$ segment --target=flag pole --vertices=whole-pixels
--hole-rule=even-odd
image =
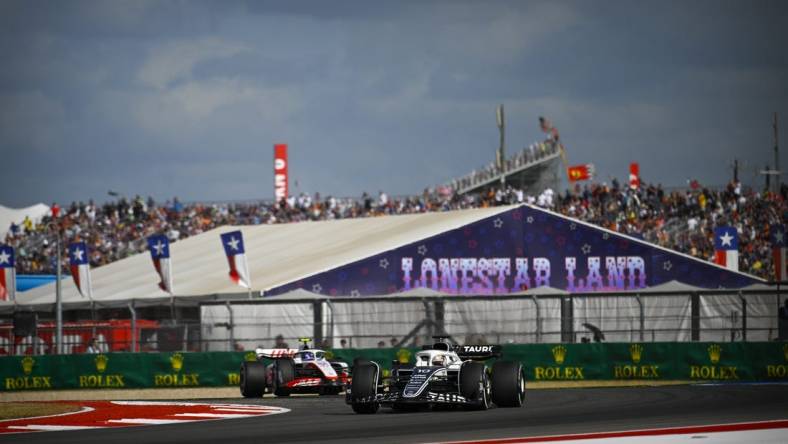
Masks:
[[[56,252],[57,256],[56,261],[56,354],[63,354],[63,329],[62,306],[61,281],[62,280],[61,261],[61,241],[59,227],[56,226]]]

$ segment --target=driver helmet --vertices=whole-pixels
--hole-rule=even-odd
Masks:
[[[315,359],[314,353],[310,352],[303,352],[301,355],[302,360],[306,361],[310,361]]]
[[[432,365],[435,366],[444,366],[446,363],[446,358],[443,354],[439,354],[435,356],[434,356],[432,361]]]

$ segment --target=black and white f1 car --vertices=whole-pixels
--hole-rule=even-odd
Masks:
[[[447,338],[439,337],[436,343],[417,353],[414,365],[394,366],[389,377],[384,379],[378,363],[371,361],[360,363],[354,367],[351,386],[346,394],[346,401],[356,413],[375,413],[381,405],[397,410],[403,410],[418,406],[456,405],[471,409],[486,410],[493,404],[500,407],[520,407],[524,404],[525,388],[525,376],[520,362],[498,360],[489,368],[482,362],[488,359],[501,356],[501,347],[497,345],[474,345],[456,346],[451,344]]]
[[[349,380],[349,369],[347,363],[326,359],[326,351],[310,348],[308,344],[309,339],[302,339],[303,344],[301,349],[256,349],[257,362],[243,361],[240,370],[240,387],[241,393],[245,398],[261,397],[267,390],[277,396],[288,396],[292,393],[316,393],[322,395],[337,395],[347,387]],[[273,359],[272,363],[267,366],[261,362],[263,358]]]

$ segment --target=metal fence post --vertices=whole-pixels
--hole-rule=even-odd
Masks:
[[[635,297],[638,303],[639,307],[639,339],[641,342],[644,341],[644,328],[645,322],[644,307],[641,299],[640,294],[636,294]]]
[[[234,317],[232,307],[229,301],[225,301],[225,305],[228,311],[229,316],[227,325],[228,333],[228,351],[234,351],[234,345],[235,341],[234,336]]]
[[[742,291],[739,290],[738,294],[742,304],[742,341],[745,342],[747,341],[747,316],[748,318],[747,309],[747,302],[743,295]]]
[[[444,302],[441,298],[434,301],[433,309],[434,311],[436,334],[441,335],[446,335],[447,333],[445,329],[445,309]]]
[[[699,293],[696,291],[691,293],[691,340],[694,342],[698,342],[700,339],[700,298]]]
[[[537,343],[541,343],[542,325],[539,305],[537,299],[535,295],[531,295],[531,298],[535,305],[536,322],[535,341]]]
[[[323,340],[322,300],[315,300],[313,303],[313,346],[320,347],[319,344],[321,344]]]
[[[569,295],[568,297],[561,297],[561,341],[570,343],[574,342],[573,321],[573,296]]]
[[[137,352],[137,314],[134,305],[133,301],[128,304],[128,306],[131,316],[131,334],[132,332],[131,352]]]

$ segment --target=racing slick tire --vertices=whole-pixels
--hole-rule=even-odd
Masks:
[[[276,396],[283,397],[290,395],[290,390],[286,386],[286,384],[292,381],[295,377],[295,366],[293,361],[289,359],[279,359],[274,362],[272,379],[273,391]]]
[[[500,407],[522,407],[525,397],[525,378],[521,363],[509,361],[496,361],[492,367],[491,396],[493,404]]]
[[[377,396],[378,366],[371,362],[369,363],[359,364],[354,367],[353,377],[351,384],[351,403],[353,411],[360,414],[375,414],[379,408],[379,403],[373,399]],[[372,398],[374,401],[367,401]]]
[[[252,362],[244,361],[241,365],[239,374],[240,378],[240,389],[241,393],[244,398],[257,398],[262,397],[265,391],[266,385],[265,364],[256,361]]]
[[[470,400],[478,400],[478,404],[466,406],[475,410],[487,410],[490,406],[490,384],[484,364],[473,361],[468,361],[462,364],[460,371],[460,379],[459,383],[460,395]]]

